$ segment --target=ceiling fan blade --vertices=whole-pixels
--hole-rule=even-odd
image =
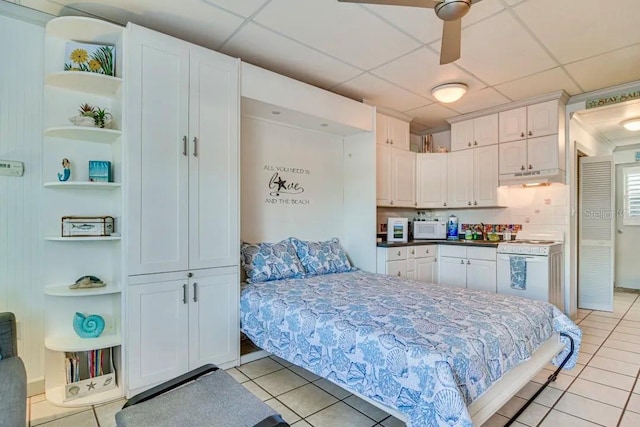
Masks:
[[[337,0],[340,2],[354,3],[367,4],[390,5],[395,6],[405,6],[427,8],[435,8],[433,7],[441,1],[439,0]]]
[[[443,21],[443,34],[441,47],[440,62],[441,65],[450,63],[460,58],[461,44],[461,19],[451,21]]]

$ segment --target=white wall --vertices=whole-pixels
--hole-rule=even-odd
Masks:
[[[587,128],[574,116],[570,121],[570,136],[578,150],[582,152],[588,156],[611,155],[612,147],[608,142],[599,139],[591,133],[589,129]]]
[[[241,238],[248,242],[273,242],[292,236],[310,240],[326,240],[333,237],[343,238],[344,225],[343,182],[343,138],[338,136],[310,131],[260,119],[242,116],[241,167]],[[269,183],[276,175],[285,181],[286,186],[296,184],[296,188],[278,191],[278,185],[270,187]]]
[[[25,175],[19,178],[0,176],[0,311],[11,311],[15,313],[19,323],[19,352],[25,363],[32,393],[34,383],[42,380],[44,367],[43,309],[44,297],[40,267],[43,238],[40,225],[42,206],[42,181],[41,177],[44,32],[41,26],[0,16],[0,120],[0,158],[25,162]]]

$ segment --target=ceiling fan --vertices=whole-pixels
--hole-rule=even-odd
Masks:
[[[440,64],[445,64],[450,63],[460,58],[461,30],[461,18],[467,14],[471,7],[472,3],[476,3],[481,0],[337,0],[341,2],[373,4],[403,6],[429,8],[433,8],[437,17],[444,21],[443,28],[443,34],[441,47]]]

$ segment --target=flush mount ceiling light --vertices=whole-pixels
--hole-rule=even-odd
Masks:
[[[449,103],[454,102],[458,100],[466,93],[467,89],[467,85],[460,83],[449,83],[434,87],[432,90],[432,95],[439,101],[443,103]]]
[[[620,123],[624,126],[624,128],[630,131],[639,131],[640,129],[640,118],[635,118],[627,120],[626,120]]]

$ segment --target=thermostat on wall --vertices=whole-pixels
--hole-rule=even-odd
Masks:
[[[0,160],[0,175],[15,176],[22,176],[24,173],[24,166],[23,162],[4,160]]]

